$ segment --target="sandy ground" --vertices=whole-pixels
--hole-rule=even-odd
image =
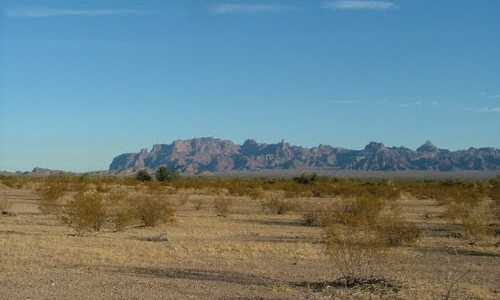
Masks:
[[[441,218],[443,208],[432,200],[402,200],[403,213],[423,229],[423,236],[414,246],[394,249],[387,253],[379,271],[384,277],[398,279],[404,284],[399,292],[374,292],[344,288],[317,289],[315,284],[331,281],[341,276],[329,256],[325,254],[324,233],[322,227],[303,226],[301,214],[273,215],[263,213],[256,201],[245,197],[236,197],[233,211],[227,218],[217,217],[212,207],[210,195],[194,195],[185,203],[176,195],[169,196],[176,209],[176,224],[163,224],[154,228],[129,228],[122,232],[106,231],[79,236],[52,216],[43,214],[38,210],[36,193],[30,188],[14,189],[2,185],[0,196],[13,203],[9,211],[16,215],[0,215],[0,299],[417,299],[442,299],[451,288],[450,299],[500,299],[500,250],[495,245],[498,239],[479,242],[473,247],[461,239],[450,238],[446,230],[446,221]],[[194,209],[193,202],[200,198],[207,203],[199,210]],[[332,201],[332,199],[304,200],[305,205],[314,201]]]

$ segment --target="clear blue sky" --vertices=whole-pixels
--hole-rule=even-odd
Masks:
[[[30,170],[36,166],[73,171],[106,170],[113,157],[124,152],[134,152],[157,143],[169,143],[176,139],[211,136],[242,143],[247,137],[266,143],[284,141],[310,147],[323,143],[361,150],[369,141],[378,141],[390,146],[406,146],[414,149],[429,139],[440,148],[500,147],[500,0],[422,0],[354,1],[277,0],[217,1],[177,0],[96,0],[80,1],[58,0],[0,0],[0,170]]]

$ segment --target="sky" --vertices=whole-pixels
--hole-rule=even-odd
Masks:
[[[291,144],[311,147],[322,144],[362,150],[371,140],[390,146],[404,146],[414,149],[430,139],[437,147],[454,150],[472,147],[500,147],[500,0],[434,0],[348,1],[284,0],[209,1],[187,0],[0,0],[0,171],[28,171],[37,166],[78,172],[106,170],[114,157],[122,153],[135,152],[156,144],[197,137],[214,137],[242,143],[249,138],[265,143],[277,143],[283,139]]]

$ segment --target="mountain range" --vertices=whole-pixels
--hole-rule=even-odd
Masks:
[[[154,169],[163,166],[189,174],[196,174],[204,172],[217,172],[300,169],[309,170],[314,169],[351,170],[382,171],[405,171],[412,170],[445,171],[476,170],[487,171],[495,171],[500,170],[500,150],[496,148],[470,148],[466,150],[452,151],[438,148],[429,141],[414,150],[404,147],[386,147],[383,143],[371,142],[363,150],[354,150],[326,145],[321,145],[311,148],[291,145],[285,141],[275,144],[260,143],[250,139],[239,145],[231,141],[214,138],[196,138],[188,140],[177,140],[170,144],[155,144],[150,151],[143,149],[137,153],[130,153],[122,154],[114,158],[109,168],[111,172],[126,172],[141,169]]]

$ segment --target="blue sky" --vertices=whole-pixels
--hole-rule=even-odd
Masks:
[[[1,0],[0,5],[0,170],[30,170],[36,166],[73,171],[105,170],[115,155],[178,139],[211,136],[242,143],[247,138],[269,143],[284,141],[310,147],[323,143],[361,150],[369,141],[378,141],[390,146],[406,146],[414,149],[429,139],[440,148],[500,147],[500,0],[465,1],[425,0],[378,1],[252,0],[243,1],[149,0],[134,1],[114,0],[63,1],[53,0]]]

